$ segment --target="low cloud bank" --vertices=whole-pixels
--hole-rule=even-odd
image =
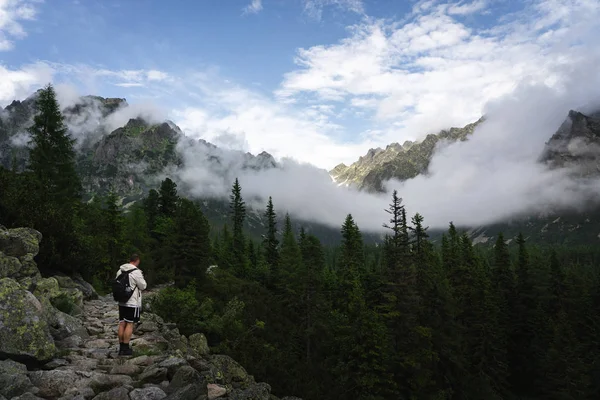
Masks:
[[[600,183],[598,179],[576,179],[569,169],[549,169],[538,161],[546,143],[564,121],[570,109],[578,109],[585,112],[600,109],[600,73],[595,66],[600,59],[595,56],[567,71],[561,71],[564,79],[549,85],[523,83],[511,94],[486,105],[486,121],[479,126],[468,141],[453,143],[440,143],[431,162],[428,173],[405,182],[391,181],[386,183],[388,191],[397,189],[405,204],[409,215],[419,212],[425,217],[426,224],[433,228],[445,228],[451,220],[458,225],[477,226],[526,215],[536,215],[554,210],[570,209],[581,210],[600,197]],[[240,179],[244,196],[250,205],[262,208],[270,195],[280,213],[288,211],[296,218],[318,222],[336,227],[340,226],[348,213],[352,214],[362,230],[382,231],[388,216],[384,211],[390,201],[390,195],[375,195],[337,186],[324,170],[286,159],[280,161],[281,168],[256,171],[249,169],[243,170],[243,152],[233,152],[202,146],[179,146],[187,166],[177,175],[195,196],[227,197],[235,176]],[[214,164],[215,156],[221,160]]]

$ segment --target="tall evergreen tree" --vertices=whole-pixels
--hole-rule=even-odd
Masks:
[[[76,172],[75,161],[76,157],[74,147],[75,141],[68,132],[63,119],[53,86],[49,84],[44,89],[37,91],[36,107],[37,113],[34,117],[34,124],[27,129],[31,136],[28,168],[32,171],[41,185],[41,195],[45,196],[42,200],[73,206],[81,198],[81,182]]]
[[[503,234],[500,233],[494,246],[493,278],[492,282],[494,290],[498,316],[497,323],[497,334],[499,349],[498,355],[496,361],[499,373],[502,380],[502,394],[506,396],[509,392],[509,388],[505,381],[509,373],[508,357],[510,348],[509,347],[512,328],[512,320],[514,311],[515,289],[515,279],[511,264],[509,252]]]
[[[160,201],[160,197],[159,193],[155,189],[151,189],[148,194],[148,195],[143,201],[144,210],[147,218],[149,231],[153,231],[154,230],[156,219],[159,213]]]
[[[277,227],[276,214],[274,210],[272,199],[273,198],[269,197],[266,210],[264,215],[267,220],[267,233],[263,241],[263,245],[265,253],[265,259],[272,275],[278,266],[279,258],[279,242],[277,238]]]
[[[177,192],[177,184],[170,179],[169,177],[162,181],[159,191],[159,204],[158,209],[161,215],[167,217],[173,217],[177,211],[177,207],[179,198]],[[154,202],[154,199],[149,200]]]
[[[246,256],[246,244],[243,229],[244,221],[246,217],[246,212],[245,203],[243,200],[241,192],[241,186],[237,177],[232,187],[232,192],[230,196],[230,212],[232,220],[233,229],[232,238],[233,262],[237,273],[244,277],[248,272],[248,260]]]
[[[212,252],[209,235],[210,229],[208,222],[199,208],[194,202],[181,198],[178,202],[174,219],[173,229],[168,238],[170,267],[172,268],[176,286],[180,288],[185,288],[193,279],[200,283],[204,277],[207,269],[211,262],[212,256]]]
[[[516,285],[517,291],[513,319],[513,334],[510,352],[510,378],[513,391],[522,396],[534,394],[531,382],[536,382],[536,356],[532,346],[535,334],[534,329],[536,318],[535,314],[538,306],[536,302],[534,282],[530,269],[530,260],[523,236],[520,232],[516,241],[518,248],[518,257],[516,273],[517,279]]]
[[[28,168],[35,178],[35,186],[29,189],[36,196],[26,196],[22,201],[33,205],[25,207],[33,211],[31,218],[32,226],[44,233],[44,240],[41,245],[38,261],[43,267],[50,269],[68,270],[77,265],[72,259],[78,252],[78,238],[75,222],[81,199],[81,184],[75,168],[75,141],[68,132],[63,119],[53,86],[49,84],[45,88],[38,91],[35,105],[37,113],[34,117],[34,124],[27,129],[31,136]]]

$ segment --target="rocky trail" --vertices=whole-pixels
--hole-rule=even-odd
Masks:
[[[247,371],[229,356],[212,354],[203,334],[199,333],[187,337],[180,334],[176,326],[149,312],[143,312],[131,338],[133,356],[118,356],[118,308],[111,296],[98,296],[91,286],[79,277],[61,276],[42,278],[34,264],[27,263],[37,252],[37,246],[14,246],[15,242],[31,243],[31,235],[41,237],[35,230],[20,231],[0,229],[0,400],[31,400],[40,399],[81,400],[85,399],[102,400],[194,400],[199,399],[278,400],[267,383],[257,383]],[[57,299],[69,298],[73,306],[66,312],[56,309]],[[156,290],[145,293],[146,299],[156,294]],[[285,397],[280,400],[301,400],[294,397]],[[12,236],[10,241],[2,240]]]

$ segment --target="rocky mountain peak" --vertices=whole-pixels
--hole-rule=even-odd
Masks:
[[[482,117],[481,119],[462,128],[451,128],[447,130],[443,130],[436,134],[429,134],[420,142],[406,141],[401,145],[395,142],[386,146],[385,150],[378,148],[369,150],[366,155],[361,157],[354,163],[349,166],[339,165],[329,172],[333,179],[340,184],[352,185],[362,190],[375,191],[382,191],[382,182],[391,178],[402,180],[410,179],[421,173],[426,171],[431,157],[439,140],[443,139],[451,141],[464,140],[474,131],[475,127],[483,121]]]
[[[595,175],[600,174],[600,117],[597,112],[586,115],[581,112],[574,110],[570,110],[567,118],[546,144],[544,149],[540,157],[540,161],[546,164],[551,168],[572,167],[580,176]]]

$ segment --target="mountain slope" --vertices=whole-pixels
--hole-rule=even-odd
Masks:
[[[273,157],[265,152],[255,155],[238,151],[225,150],[203,140],[188,138],[172,121],[150,122],[140,117],[128,118],[128,105],[125,99],[85,96],[78,99],[76,103],[63,109],[65,123],[77,141],[77,168],[82,181],[86,202],[96,195],[104,196],[110,191],[115,191],[126,209],[147,194],[150,189],[157,189],[164,178],[169,177],[175,181],[181,194],[198,200],[214,231],[229,222],[228,190],[239,172],[246,170],[256,171],[279,167]],[[0,164],[6,168],[16,167],[20,172],[25,168],[28,152],[26,147],[28,139],[26,128],[33,122],[35,93],[23,101],[15,101],[0,112]],[[324,244],[339,243],[341,236],[339,230],[322,224],[294,219],[293,223],[297,231],[301,225],[309,232],[318,236]],[[254,210],[248,206],[247,231],[258,240],[265,231],[262,209]],[[206,193],[218,192],[198,198],[192,194],[200,192],[180,178],[184,170],[186,174],[209,175],[205,181],[193,179]],[[378,241],[378,235],[365,235],[365,242]],[[283,227],[283,215],[279,215],[279,226]],[[213,185],[218,190],[210,190]]]
[[[331,178],[340,185],[354,186],[361,190],[384,192],[383,183],[388,180],[393,178],[403,181],[427,172],[428,166],[438,142],[445,141],[452,142],[460,140],[466,140],[483,120],[483,118],[462,128],[452,128],[448,130],[443,130],[436,134],[429,134],[422,142],[406,142],[402,145],[393,142],[384,149],[370,149],[365,156],[359,158],[359,160],[349,166],[340,164],[330,171]]]

